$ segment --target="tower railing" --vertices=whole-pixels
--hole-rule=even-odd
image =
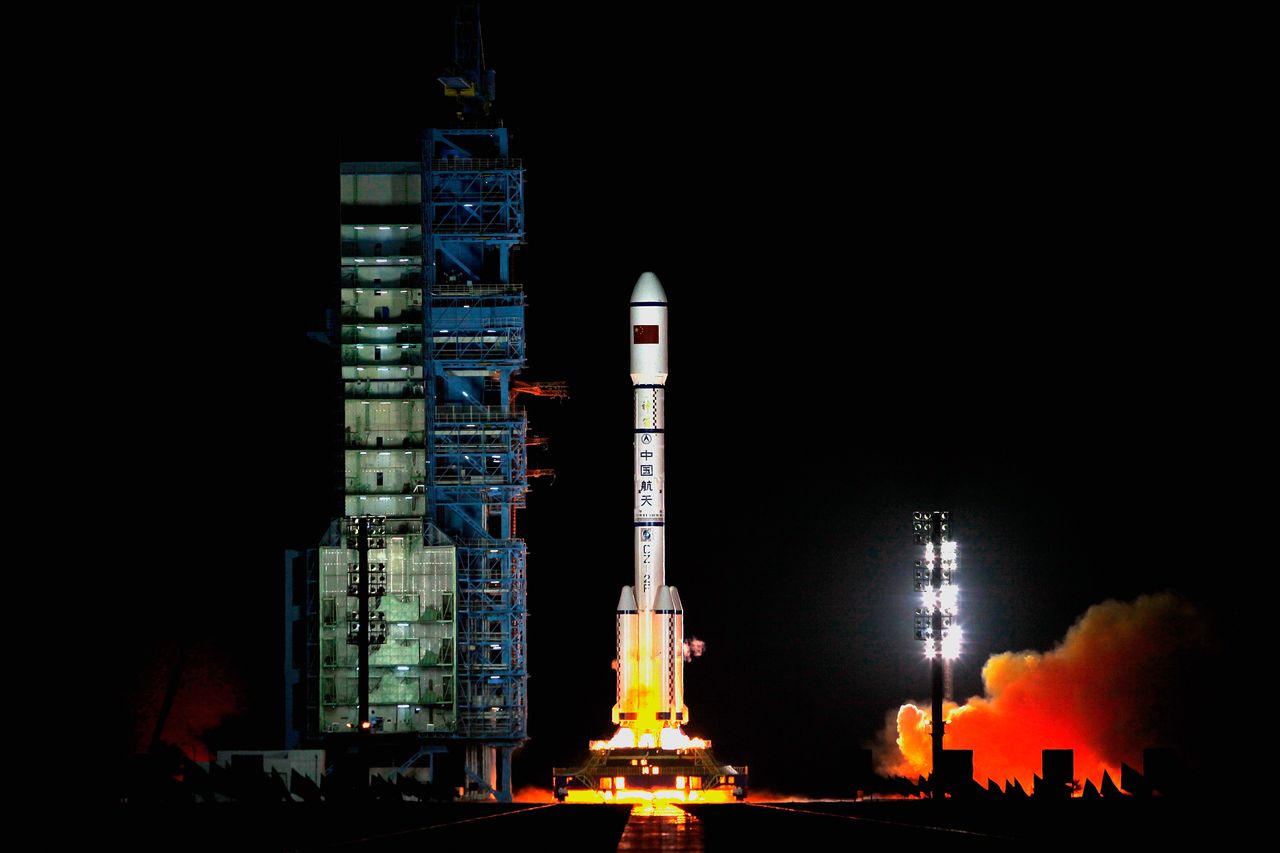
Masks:
[[[392,325],[397,324],[414,323],[421,324],[424,315],[421,305],[402,307],[395,316],[391,316],[389,311],[387,317],[380,317],[375,314],[366,314],[361,311],[373,311],[375,307],[367,302],[365,305],[351,304],[343,304],[340,309],[340,318],[344,320],[357,320],[369,323],[378,322]]]
[[[523,294],[523,284],[502,284],[467,282],[443,282],[430,286],[430,294],[434,297],[471,297],[494,296],[511,296]]]
[[[526,410],[522,407],[438,405],[435,411],[437,423],[504,423],[527,420]]]
[[[495,170],[515,170],[522,169],[522,158],[447,158],[431,160],[431,169],[441,171],[472,171]]]

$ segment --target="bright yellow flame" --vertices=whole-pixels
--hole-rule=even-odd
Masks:
[[[660,789],[656,790],[630,789],[615,791],[572,788],[568,790],[565,803],[620,803],[627,802],[635,804],[637,808],[674,808],[676,803],[682,802],[691,803],[726,803],[735,801],[731,788],[720,788],[709,790]]]
[[[692,748],[705,749],[710,747],[710,741],[700,738],[692,738],[683,733],[680,728],[662,728],[655,739],[654,734],[646,732],[640,735],[638,740],[634,729],[621,726],[609,740],[593,740],[589,742],[589,748],[594,751],[619,749],[656,748],[671,750],[688,749]]]
[[[634,805],[632,811],[632,815],[674,817],[682,817],[685,813],[677,804],[664,801],[653,801],[645,803],[638,803]]]
[[[659,789],[651,790],[634,789],[617,792],[616,797],[617,801],[632,800],[640,800],[648,802],[671,801],[689,802],[697,798],[697,794],[674,789]]]
[[[590,741],[589,746],[591,750],[624,749],[636,748],[635,730],[621,726],[609,741],[600,740]]]
[[[661,748],[668,749],[707,748],[708,742],[700,738],[691,738],[683,733],[679,728],[665,728],[661,730],[660,737]]]

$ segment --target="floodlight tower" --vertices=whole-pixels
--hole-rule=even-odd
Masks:
[[[913,528],[916,544],[924,548],[922,558],[915,561],[915,590],[921,594],[921,605],[915,612],[915,637],[925,643],[925,655],[931,662],[932,690],[932,745],[933,797],[938,798],[942,793],[943,742],[945,726],[943,707],[946,662],[958,657],[962,632],[956,621],[958,590],[956,584],[956,544],[949,539],[949,513],[945,511],[918,511],[913,514]]]

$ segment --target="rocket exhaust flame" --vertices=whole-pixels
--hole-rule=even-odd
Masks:
[[[599,740],[591,741],[589,747],[592,750],[633,749],[645,749],[660,748],[665,750],[698,749],[708,749],[711,742],[700,738],[692,738],[685,734],[678,728],[663,728],[656,739],[651,733],[640,734],[638,741],[634,729],[621,726],[609,741]]]
[[[984,695],[961,704],[944,703],[948,749],[972,749],[976,780],[1019,780],[1027,787],[1041,770],[1041,749],[1073,748],[1076,776],[1099,783],[1105,770],[1118,777],[1122,762],[1139,767],[1144,747],[1189,743],[1190,710],[1178,713],[1194,689],[1192,675],[1184,663],[1209,650],[1206,625],[1193,606],[1171,594],[1145,595],[1129,603],[1110,601],[1090,607],[1055,648],[1047,652],[1007,652],[991,656],[982,669]],[[930,714],[928,704],[911,702],[891,713],[876,753],[881,774],[915,777],[931,773]]]

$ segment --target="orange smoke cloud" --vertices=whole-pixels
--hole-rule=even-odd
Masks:
[[[1186,744],[1184,707],[1195,700],[1187,693],[1191,667],[1184,664],[1198,660],[1208,645],[1206,626],[1193,606],[1169,593],[1142,596],[1130,603],[1108,601],[1089,608],[1057,647],[1047,653],[1009,652],[991,656],[983,667],[984,696],[971,698],[964,704],[944,703],[947,749],[973,749],[974,775],[979,782],[1018,779],[1028,788],[1041,767],[1042,748],[1074,749],[1075,778],[1099,783],[1105,769],[1117,780],[1121,761],[1139,768],[1144,747]],[[888,722],[877,757],[880,773],[913,777],[932,771],[929,702],[905,703]]]

